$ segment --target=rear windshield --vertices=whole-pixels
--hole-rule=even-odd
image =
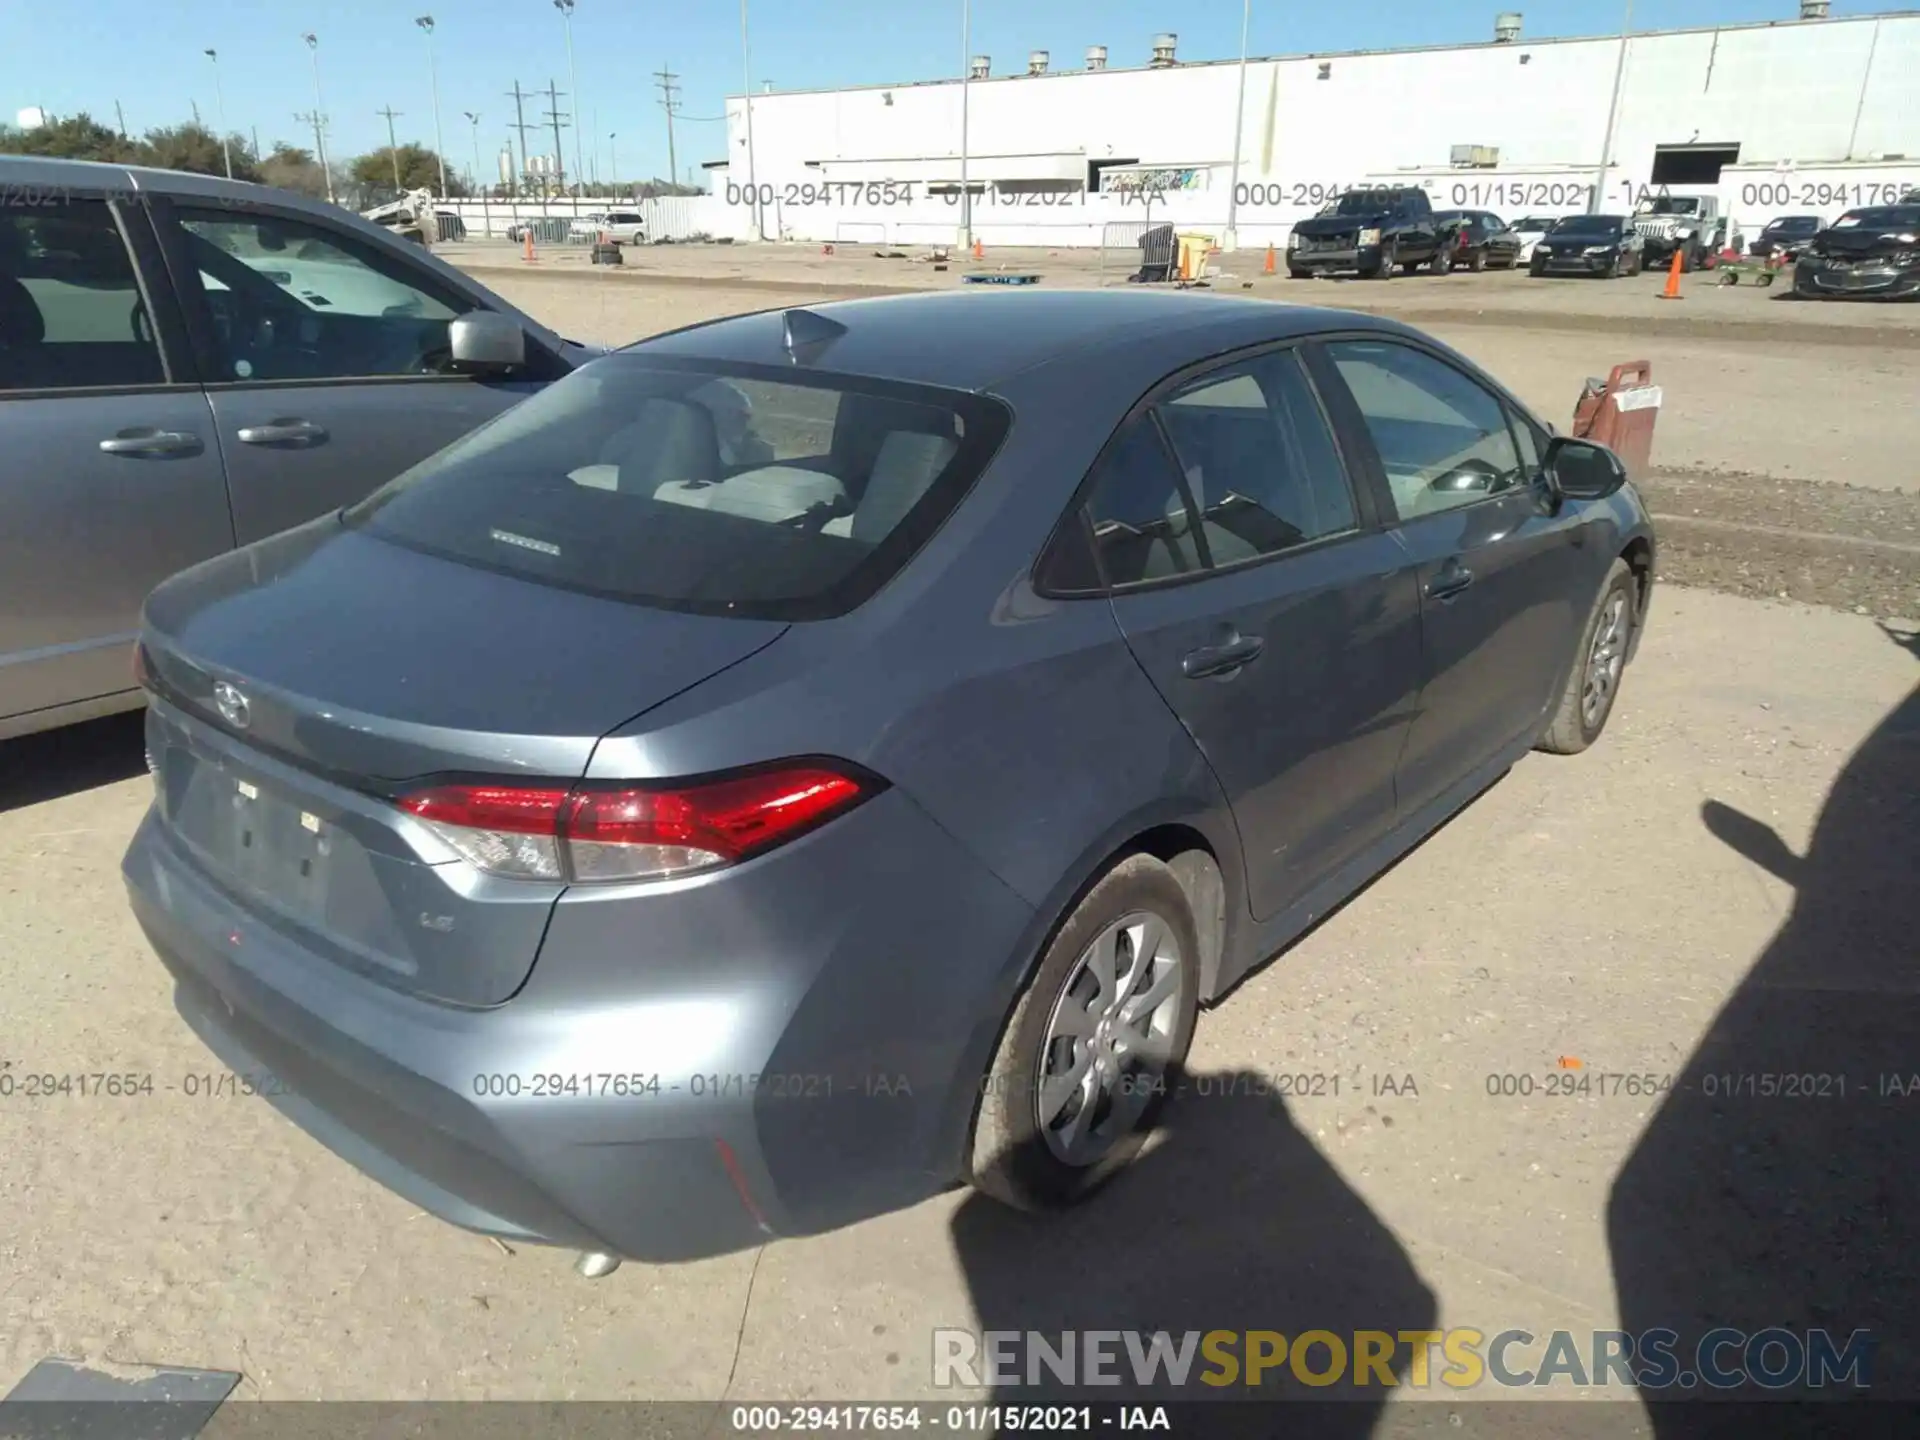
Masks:
[[[1763,233],[1810,233],[1820,229],[1818,217],[1786,217],[1777,219],[1767,224]]]
[[[838,615],[861,603],[902,567],[965,495],[1004,437],[1009,421],[1004,406],[976,395],[825,374],[747,366],[703,367],[624,353],[592,362],[400,476],[343,516],[348,525],[420,550],[535,581],[672,609],[754,618],[800,620]]]
[[[1606,216],[1580,215],[1565,218],[1557,222],[1550,233],[1559,236],[1592,236],[1601,237],[1618,235],[1623,227],[1619,217]]]

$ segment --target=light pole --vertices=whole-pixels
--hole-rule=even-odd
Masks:
[[[618,200],[617,132],[610,132],[608,137],[609,141],[610,167],[610,190],[614,198]]]
[[[1615,73],[1600,162],[1587,213],[1597,213],[1603,207],[1607,173],[1611,163],[1616,119],[1621,93],[1631,25],[1632,0],[1626,0]]]
[[[742,61],[743,65],[743,103],[745,124],[751,211],[753,222],[753,239],[765,240],[764,226],[756,175],[751,107],[752,87],[747,0],[741,0]]]
[[[971,194],[968,182],[969,140],[969,100],[972,65],[970,38],[970,0],[962,0],[962,61],[960,183],[961,195],[961,241],[963,249],[970,249],[972,244],[971,207]]]
[[[571,18],[577,0],[553,0],[554,7],[562,14],[565,25],[570,84],[573,92],[576,162],[575,181],[577,195],[585,176],[582,145],[582,98],[578,86],[571,29]]]
[[[315,122],[316,144],[319,150],[319,161],[323,171],[329,203],[337,203],[335,193],[331,168],[325,148],[324,133],[325,116],[317,51],[318,42],[316,33],[309,32],[302,36],[311,53],[315,98]]]
[[[1230,252],[1237,249],[1237,199],[1242,152],[1248,57],[1248,40],[1251,0],[1243,0],[1243,14],[1233,152],[1226,229],[1224,248]]]
[[[220,128],[224,163],[226,178],[233,179],[233,170],[231,161],[230,144],[224,112],[224,101],[216,50],[208,47],[204,52],[212,63],[216,87],[216,99],[218,123]]]
[[[474,161],[473,180],[475,186],[479,191],[483,206],[482,235],[490,238],[490,213],[487,195],[488,188],[482,179],[480,166],[481,156],[478,132],[481,115],[477,112],[463,112],[470,123]]]
[[[437,89],[437,73],[433,42],[435,23],[432,15],[424,15],[416,18],[415,23],[426,33],[429,62],[430,85],[432,101],[436,144],[436,154],[439,164],[441,198],[448,198],[448,186],[446,168],[445,151]]]

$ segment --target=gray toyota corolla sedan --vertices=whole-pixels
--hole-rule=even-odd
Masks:
[[[1122,1167],[1178,1079],[1198,1013],[1535,748],[1579,752],[1602,732],[1648,610],[1654,544],[1643,505],[1611,452],[1551,432],[1473,364],[1400,323],[1191,293],[957,292],[752,314],[664,335],[590,364],[347,509],[182,573],[149,599],[138,654],[157,795],[124,863],[134,907],[204,1043],[326,1145],[429,1211],[475,1230],[614,1257],[687,1258],[847,1223],[963,1181],[1028,1208],[1070,1203]]]

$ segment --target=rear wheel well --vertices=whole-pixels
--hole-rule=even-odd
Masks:
[[[1200,832],[1186,825],[1168,824],[1141,833],[1116,852],[1102,869],[1110,868],[1128,853],[1145,853],[1167,865],[1182,888],[1194,920],[1200,948],[1199,995],[1203,1003],[1217,991],[1226,929],[1226,899],[1223,873],[1211,846]]]
[[[1621,557],[1628,565],[1634,576],[1636,592],[1635,599],[1636,625],[1646,614],[1653,577],[1653,551],[1651,543],[1644,538],[1635,538],[1624,550]]]

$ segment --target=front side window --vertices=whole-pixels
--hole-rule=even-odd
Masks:
[[[405,263],[313,222],[245,212],[181,209],[175,211],[204,295],[204,311],[213,337],[215,378],[227,382],[300,379],[345,379],[442,373],[449,359],[449,323],[469,305]]]
[[[1355,528],[1355,502],[1334,442],[1298,358],[1290,351],[1280,351],[1210,373],[1187,384],[1156,407],[1201,519],[1201,531],[1211,563],[1220,566],[1279,552]]]
[[[894,575],[961,500],[998,447],[1009,423],[1003,406],[976,396],[813,373],[763,373],[755,367],[670,367],[632,353],[605,357],[561,380],[404,474],[347,513],[346,523],[392,541],[531,580],[696,613],[801,621],[845,613]]]
[[[1326,349],[1362,415],[1384,469],[1400,518],[1413,519],[1475,502],[1527,482],[1533,473],[1518,451],[1502,400],[1462,372],[1426,352],[1393,342],[1351,340],[1328,343]]]
[[[165,382],[165,372],[128,251],[106,201],[67,200],[43,205],[0,208],[0,391],[150,385]]]

